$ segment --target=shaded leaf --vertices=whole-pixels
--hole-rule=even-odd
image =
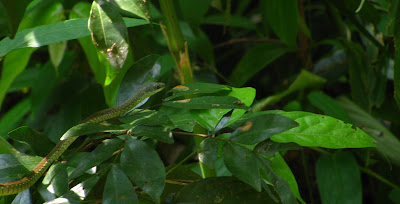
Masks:
[[[235,27],[249,29],[254,30],[256,27],[252,21],[242,16],[236,15],[232,15],[227,19],[225,14],[213,14],[215,15],[210,15],[206,16],[202,22],[202,24],[208,24],[221,25]]]
[[[95,166],[96,166],[110,158],[113,154],[114,153],[121,148],[122,148],[121,144],[122,142],[121,140],[117,138],[118,139],[108,139],[103,141],[101,145],[100,145],[88,155],[80,161],[79,165],[78,165],[72,173],[70,173],[69,177],[70,179],[74,179],[81,175],[88,170]]]
[[[273,61],[284,54],[289,51],[288,47],[280,43],[264,43],[255,46],[248,51],[246,53],[240,60],[232,72],[231,76],[229,78],[230,81],[237,86],[242,86],[253,77],[253,76],[264,68]],[[248,68],[251,67],[251,69]]]
[[[269,156],[274,156],[277,152],[291,150],[300,150],[302,147],[295,143],[279,143],[269,140],[267,140],[260,143],[254,148],[254,152],[259,154],[263,154]]]
[[[258,157],[253,152],[248,149],[230,142],[226,142],[223,147],[223,154],[224,162],[229,171],[236,177],[241,180],[247,183],[259,192],[261,192],[261,179],[259,169],[259,164]]]
[[[47,136],[31,128],[26,126],[22,126],[14,130],[9,133],[9,136],[15,140],[25,143],[31,146],[33,150],[36,154],[40,156],[44,156],[48,154],[47,153],[51,151],[54,145],[55,144],[51,142]]]
[[[305,202],[302,198],[299,191],[297,182],[291,170],[284,159],[283,158],[278,152],[274,157],[270,158],[271,163],[270,163],[272,170],[289,184],[291,190],[296,197],[301,203],[305,204]]]
[[[131,130],[134,136],[141,136],[148,137],[153,139],[170,144],[171,144],[174,142],[170,129],[160,126],[153,126],[140,125],[133,127]]]
[[[297,42],[298,22],[298,15],[297,0],[282,0],[278,1],[270,0],[264,0],[264,7],[266,16],[269,24],[272,28],[277,36],[288,45],[291,47],[296,47]]]
[[[218,155],[219,146],[218,142],[214,139],[210,138],[207,138],[201,142],[199,146],[201,147],[198,150],[198,156],[200,161],[209,167],[209,168],[214,169],[214,165]]]
[[[121,155],[121,166],[124,171],[135,183],[137,185],[152,198],[155,202],[159,203],[161,194],[164,188],[165,182],[165,168],[163,164],[156,151],[148,146],[147,144],[141,141],[129,138],[126,143],[123,151]]]
[[[14,106],[10,109],[1,117],[0,122],[0,136],[4,138],[7,134],[10,131],[18,125],[18,124],[23,118],[30,110],[31,106],[30,99],[28,98],[24,100],[23,100]],[[0,149],[3,150],[1,147]]]
[[[275,203],[269,196],[265,191],[261,192],[255,191],[252,187],[233,177],[212,177],[197,181],[186,186],[179,191],[174,198],[173,203],[209,203],[232,204],[241,203],[245,204],[264,203]]]
[[[2,4],[3,4],[7,11],[8,17],[8,21],[10,32],[9,38],[13,39],[15,35],[16,34],[20,23],[23,17],[24,17],[25,11],[31,1],[32,0],[16,0],[12,1],[6,0],[1,0]]]
[[[267,114],[265,115],[257,116],[241,124],[241,126],[236,129],[232,134],[229,139],[236,142],[249,145],[258,143],[264,141],[272,136],[288,130],[297,126],[297,123],[290,119],[279,115],[273,114]]]
[[[376,141],[359,128],[353,128],[351,124],[345,124],[344,122],[331,117],[305,112],[296,111],[294,112],[281,112],[277,114],[293,119],[299,124],[299,127],[293,128],[287,131],[271,137],[272,141],[284,143],[289,142],[294,142],[302,146],[306,146],[332,148],[353,148],[376,147],[375,142]]]
[[[38,157],[36,156],[34,157],[18,153],[16,154],[0,154],[0,178],[2,179],[0,182],[7,182],[17,180],[15,179],[10,180],[11,178],[16,177],[22,177],[22,175],[25,175],[29,173],[42,159],[42,157]]]
[[[108,175],[105,185],[103,195],[103,203],[109,204],[120,203],[132,203],[134,204],[139,203],[138,199],[133,186],[126,174],[116,165],[113,165]]]
[[[326,204],[331,203],[351,203],[353,204],[362,203],[362,193],[360,171],[356,161],[352,154],[347,152],[338,152],[332,155],[322,155],[319,159],[316,164],[316,174],[319,192],[321,197],[322,203]]]
[[[53,194],[54,198],[55,198],[62,195],[68,191],[69,189],[68,182],[68,177],[67,170],[65,165],[60,163],[56,163],[50,167],[48,171],[43,179],[42,183],[43,185],[39,191],[42,195],[46,193],[51,194]]]
[[[168,116],[175,128],[179,128],[180,129],[188,132],[192,132],[196,122],[191,116],[189,109],[183,109],[165,106],[163,106],[160,108],[160,112],[161,112]]]

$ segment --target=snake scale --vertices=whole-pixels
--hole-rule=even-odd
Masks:
[[[25,177],[19,180],[11,182],[0,183],[0,196],[4,196],[18,193],[27,189],[31,187],[45,172],[49,168],[53,162],[59,158],[65,151],[78,137],[72,137],[67,139],[66,139],[59,142],[48,155],[46,155],[32,171]],[[98,112],[91,115],[86,119],[81,122],[82,123],[100,122],[106,120],[117,117],[127,112],[137,106],[140,102],[149,97],[159,92],[165,88],[165,84],[156,82],[147,82],[140,86],[132,97],[123,103],[115,107],[103,110]]]

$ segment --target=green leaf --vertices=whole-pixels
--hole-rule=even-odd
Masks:
[[[173,123],[174,127],[188,132],[192,132],[196,122],[192,117],[189,109],[183,109],[165,106],[160,107],[160,112],[161,112],[168,116],[171,122]]]
[[[345,109],[350,117],[354,122],[355,125],[359,127],[363,127],[363,130],[369,134],[373,138],[377,141],[376,146],[377,144],[377,150],[382,153],[385,158],[389,158],[395,163],[399,165],[400,163],[400,159],[398,155],[400,155],[400,142],[398,138],[380,122],[353,102],[346,98],[342,97],[336,100],[341,107]]]
[[[27,144],[30,145],[35,153],[36,154],[40,156],[44,156],[48,154],[47,153],[51,151],[54,145],[55,144],[51,142],[47,136],[31,128],[26,126],[22,126],[14,130],[9,133],[10,138]]]
[[[208,83],[195,82],[193,83],[188,83],[183,85],[179,85],[171,89],[169,92],[172,92],[172,96],[169,97],[163,100],[168,101],[177,98],[177,97],[181,97],[183,96],[188,97],[199,94],[208,94],[215,93],[221,91],[232,91],[230,90],[232,89],[225,85]]]
[[[393,189],[390,193],[388,197],[389,197],[391,201],[392,201],[396,204],[399,204],[400,202],[400,189]]]
[[[230,142],[226,142],[223,147],[223,154],[224,162],[229,171],[236,177],[241,180],[247,183],[259,192],[261,192],[261,179],[259,169],[259,163],[257,155],[248,149]]]
[[[96,166],[110,158],[113,154],[114,153],[122,147],[121,143],[123,142],[118,138],[114,139],[110,139],[104,140],[102,144],[99,146],[83,159],[75,169],[69,176],[70,179],[74,179],[80,176],[85,172],[95,166]]]
[[[284,143],[289,142],[294,142],[302,146],[333,148],[353,148],[376,147],[375,142],[376,141],[359,128],[353,128],[351,124],[346,124],[342,121],[331,117],[305,112],[295,111],[297,112],[281,112],[277,114],[293,119],[299,124],[299,127],[294,128],[287,131],[271,137],[272,141]]]
[[[133,17],[134,17],[134,15],[138,16],[148,21],[149,22],[151,21],[151,17],[149,7],[149,1],[137,0],[112,0],[114,1],[110,1],[115,4],[121,9],[123,14],[129,15]]]
[[[288,47],[280,43],[263,43],[258,45],[257,45],[252,48],[241,58],[239,62],[234,69],[229,79],[236,86],[243,86],[248,81],[256,74],[276,59],[289,51]],[[251,67],[251,69],[248,68]]]
[[[101,56],[102,57],[106,58],[110,65],[111,66],[107,66],[106,85],[110,84],[112,80],[116,77],[120,70],[123,66],[127,58],[129,49],[129,45],[127,41],[127,29],[122,17],[119,13],[116,7],[113,4],[100,0],[98,1],[93,1],[92,5],[91,14],[88,23],[94,45],[96,46]]]
[[[116,165],[113,165],[108,175],[105,185],[103,195],[103,203],[107,204],[122,203],[130,203],[134,204],[139,203],[138,199],[133,186],[126,174]]]
[[[39,187],[41,188],[40,192],[41,194],[48,193],[53,194],[58,197],[59,196],[63,195],[65,193],[69,190],[68,182],[68,177],[67,170],[65,165],[60,163],[56,163],[50,167],[45,177],[44,177],[42,182],[43,186]]]
[[[85,54],[91,69],[95,76],[97,83],[102,84],[104,84],[105,78],[105,68],[100,62],[98,58],[96,47],[93,44],[91,37],[87,36],[79,38],[78,39],[79,43],[81,46]],[[92,5],[87,2],[83,2],[81,1],[74,5],[74,6],[71,10],[69,18],[72,19],[85,18],[89,17],[91,6]]]
[[[219,130],[215,130],[218,124],[221,120],[223,116],[227,113],[231,111],[231,109],[209,109],[207,110],[191,110],[191,114],[201,126],[211,131],[212,130],[217,131]],[[245,104],[243,105],[249,106],[253,103],[255,96],[255,89],[248,87],[244,88],[232,88],[232,91],[227,96],[232,96],[237,98]],[[241,117],[246,111],[242,109],[235,109],[229,117],[229,121],[220,128],[224,127],[232,123]]]
[[[396,8],[394,8],[395,13],[394,14],[395,18],[393,18],[394,22],[394,35],[395,53],[393,70],[394,72],[394,80],[393,78],[395,91],[394,93],[394,97],[399,107],[400,107],[400,49],[400,19],[396,17],[399,15],[400,11],[400,3],[399,5],[398,3]]]
[[[292,47],[296,47],[297,42],[298,24],[298,15],[297,0],[281,0],[277,1],[273,0],[264,0],[264,6],[266,17],[270,26],[271,26],[277,36],[289,46]]]
[[[81,123],[83,124],[79,124],[71,128],[62,136],[60,140],[64,140],[69,138],[74,137],[100,132],[119,131],[126,131],[121,126],[115,125],[111,125],[107,123]]]
[[[262,154],[273,157],[277,152],[291,150],[300,150],[301,148],[302,147],[295,143],[279,143],[269,140],[267,140],[260,143],[254,148],[254,152],[258,154]]]
[[[267,190],[267,188],[269,189],[267,185],[267,181],[273,185],[273,188],[279,196],[282,203],[287,204],[297,204],[296,198],[292,191],[290,186],[288,182],[279,176],[271,167],[271,162],[267,159],[261,156],[259,156],[260,166],[262,169],[262,174],[261,174],[264,180],[263,184],[263,188]]]
[[[209,168],[214,169],[214,165],[218,155],[219,145],[219,144],[215,139],[209,138],[207,138],[200,143],[200,147],[198,150],[198,156],[200,161],[209,167]]]
[[[345,110],[341,107],[339,105],[336,101],[329,96],[323,93],[319,92],[311,92],[307,97],[308,99],[313,105],[322,110],[325,114],[341,120],[345,122],[346,123],[352,123],[352,122]]]
[[[306,70],[301,70],[301,72],[297,77],[294,82],[290,85],[288,89],[280,93],[275,94],[259,101],[258,103],[254,104],[252,108],[253,112],[257,112],[262,110],[263,109],[267,106],[277,102],[281,100],[284,97],[296,91],[304,90],[304,89],[312,87],[318,87],[324,84],[326,81],[325,79]]]
[[[319,159],[316,164],[316,174],[319,192],[321,197],[322,203],[326,204],[333,203],[347,203],[362,204],[362,192],[360,172],[356,161],[352,154],[347,152],[338,152],[332,155],[322,155]]]
[[[159,60],[160,56],[158,55],[149,55],[142,58],[135,62],[129,69],[126,73],[120,85],[119,92],[118,90],[117,104],[121,104],[130,98],[141,85],[148,79],[155,79],[160,75],[161,67]]]
[[[160,111],[149,110],[141,109],[136,112],[132,112],[126,116],[122,117],[119,118],[120,121],[127,124],[130,124],[130,126],[140,125],[155,126],[163,126],[168,127],[171,129],[175,128],[174,127],[167,114],[164,113]]]
[[[27,98],[14,106],[0,118],[0,137],[6,137],[7,133],[17,126],[18,124],[23,118],[30,110],[31,106],[30,100],[31,99]]]
[[[270,164],[273,171],[288,183],[292,192],[301,203],[305,204],[305,202],[301,197],[296,179],[293,174],[291,170],[284,159],[283,158],[278,152],[274,157],[270,158],[271,164]]]
[[[42,160],[42,157],[36,157],[30,156],[23,154],[18,153],[16,154],[0,154],[0,163],[3,165],[0,165],[0,178],[2,179],[0,182],[10,182],[11,180],[10,179],[16,177],[20,179],[22,176],[27,174],[31,171],[30,170],[34,169],[37,164]],[[12,181],[15,181],[17,179],[13,179]]]
[[[266,191],[260,192],[255,191],[252,187],[233,177],[210,177],[197,181],[186,186],[179,191],[174,198],[173,203],[217,203],[221,204],[244,203],[276,203],[270,197]]]
[[[48,48],[49,48],[49,53],[51,61],[54,67],[57,69],[61,62],[64,56],[65,51],[67,46],[67,42],[65,41],[62,42],[53,44],[50,44]]]
[[[170,144],[171,144],[174,142],[170,129],[165,127],[159,126],[153,126],[139,125],[134,127],[131,130],[134,136],[142,136],[151,138],[163,142]]]
[[[25,11],[31,1],[32,0],[17,0],[11,1],[5,0],[1,0],[2,4],[3,4],[7,11],[8,17],[8,21],[10,32],[9,38],[13,39],[15,35],[16,34],[20,23],[23,17],[24,17]]]
[[[186,21],[195,25],[196,25],[200,24],[210,5],[211,0],[196,1],[192,1],[180,0],[179,3],[183,16],[185,20]]]
[[[129,138],[126,143],[123,151],[121,155],[121,166],[124,171],[135,183],[137,185],[152,198],[155,202],[160,203],[160,196],[163,190],[165,183],[165,168],[163,164],[156,151],[148,146],[147,144],[141,141]]]
[[[250,20],[249,19],[242,16],[236,15],[230,15],[229,19],[227,19],[225,14],[216,14],[212,15],[206,16],[202,22],[202,24],[221,25],[235,27],[247,29],[252,30],[256,29],[256,27],[254,23]]]
[[[15,149],[14,148],[7,140],[0,136],[0,154],[6,154],[17,153],[19,152]]]
[[[246,109],[248,108],[243,102],[238,99],[234,97],[228,96],[202,96],[204,97],[199,97],[195,98],[179,100],[175,101],[168,101],[163,104],[163,105],[168,106],[185,109],[239,109]]]
[[[273,114],[267,114],[265,115],[257,116],[241,124],[241,126],[235,130],[232,134],[229,139],[236,142],[250,145],[258,143],[263,141],[269,138],[274,135],[281,133],[297,126],[297,123],[290,119],[279,115]]]

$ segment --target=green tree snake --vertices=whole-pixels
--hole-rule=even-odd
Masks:
[[[0,183],[0,196],[15,194],[20,192],[31,187],[45,172],[49,168],[53,162],[59,158],[64,152],[78,137],[73,137],[66,139],[59,142],[48,155],[46,155],[32,171],[25,177],[19,180],[12,182]],[[82,123],[99,122],[113,118],[117,117],[127,112],[135,107],[142,101],[147,98],[164,89],[165,85],[163,83],[153,82],[147,82],[140,86],[132,97],[123,103],[113,108],[106,109],[98,112],[91,115],[86,119],[82,121]]]

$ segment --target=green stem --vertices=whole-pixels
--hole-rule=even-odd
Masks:
[[[214,177],[216,176],[216,174],[215,170],[208,167],[203,163],[200,160],[199,162],[200,167],[202,174],[202,176],[203,178]],[[193,138],[197,149],[200,149],[200,143],[206,138],[200,137],[195,137]],[[204,133],[206,132],[205,129],[198,125],[197,124],[194,128],[193,132],[200,133]]]

